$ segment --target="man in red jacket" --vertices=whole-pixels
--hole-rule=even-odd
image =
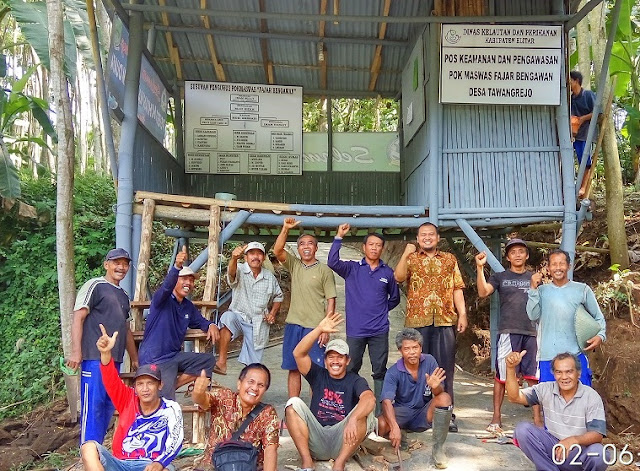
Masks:
[[[112,453],[95,441],[87,441],[80,447],[84,468],[93,471],[125,470],[130,471],[160,471],[173,468],[170,464],[180,451],[183,439],[183,424],[181,408],[177,403],[160,397],[159,392],[162,386],[160,369],[154,364],[140,366],[136,372],[133,388],[126,386],[120,378],[113,361],[111,351],[115,344],[118,332],[110,336],[106,333],[104,326],[100,324],[102,334],[96,344],[100,354],[102,380],[106,390],[120,416],[113,438]]]

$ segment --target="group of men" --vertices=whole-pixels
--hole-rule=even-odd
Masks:
[[[313,469],[313,459],[334,459],[334,469],[340,471],[365,437],[376,429],[396,447],[403,446],[403,431],[433,430],[433,459],[437,468],[448,466],[443,446],[449,431],[458,431],[453,410],[456,335],[467,328],[463,281],[455,256],[437,249],[440,238],[437,226],[427,222],[418,228],[416,244],[408,244],[394,271],[380,259],[385,243],[384,235],[374,232],[365,236],[361,261],[340,260],[341,241],[350,230],[348,223],[339,226],[325,266],[316,259],[317,239],[305,233],[296,240],[299,258],[285,249],[289,231],[301,223],[293,218],[286,218],[273,248],[275,256],[291,273],[291,304],[286,320],[281,368],[288,370],[288,401],[285,408],[285,422],[302,459],[302,469]],[[106,277],[88,281],[78,294],[73,327],[74,350],[69,366],[82,366],[82,455],[108,463],[108,453],[101,445],[113,409],[110,396],[121,414],[129,406],[132,426],[118,434],[118,447],[114,439],[113,455],[120,460],[142,459],[167,467],[144,443],[159,442],[146,440],[136,448],[126,433],[141,433],[136,413],[145,418],[151,410],[132,397],[155,397],[153,411],[180,408],[173,400],[176,389],[201,375],[226,374],[228,342],[243,335],[240,363],[260,364],[270,329],[284,297],[274,275],[263,266],[267,252],[261,243],[253,242],[233,250],[226,277],[233,294],[230,309],[222,315],[218,326],[203,317],[188,298],[196,275],[186,264],[186,250],[180,251],[161,288],[154,294],[139,355],[141,366],[135,375],[134,390],[121,387],[114,377],[126,346],[134,366],[139,358],[126,322],[129,299],[119,286],[128,269],[131,257],[122,249],[111,250],[105,260]],[[550,400],[573,404],[572,415],[577,418],[575,402],[565,392],[582,397],[587,390],[590,410],[602,410],[583,423],[576,419],[576,434],[558,433],[548,425],[550,413],[543,416],[547,429],[515,429],[522,450],[538,465],[544,452],[532,445],[544,433],[548,443],[598,445],[606,431],[603,405],[593,408],[599,397],[591,388],[587,361],[575,338],[573,315],[580,304],[601,324],[601,331],[589,340],[585,350],[595,349],[605,338],[604,319],[588,286],[568,280],[569,255],[555,250],[548,259],[552,282],[541,286],[541,276],[527,271],[528,247],[519,238],[507,242],[505,255],[511,268],[485,279],[486,253],[476,256],[478,290],[481,296],[500,293],[501,313],[497,346],[493,420],[487,430],[501,433],[500,409],[505,391],[512,401],[534,406],[534,424],[543,425],[539,404],[546,412]],[[398,283],[407,281],[406,328],[397,334],[395,342],[401,357],[388,371],[390,312],[400,301]],[[219,347],[218,361],[213,355],[181,352],[186,328],[200,328]],[[335,312],[336,291],[333,272],[345,279],[345,317]],[[164,427],[147,427],[144,432],[176,439],[174,422],[165,420]],[[372,367],[373,391],[359,373],[367,347]],[[531,384],[537,383],[537,337],[540,342],[540,382],[520,392],[516,374]],[[309,407],[300,399],[301,375],[310,383],[312,395]],[[329,338],[346,319],[346,340]],[[580,384],[565,379],[577,371],[584,374]]]

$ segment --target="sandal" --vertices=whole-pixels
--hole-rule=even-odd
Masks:
[[[500,425],[501,424],[494,423],[490,423],[486,428],[485,430],[496,437],[499,437],[504,436],[504,432]]]
[[[223,370],[216,364],[213,369],[213,372],[220,375],[226,375],[227,373],[226,369]]]

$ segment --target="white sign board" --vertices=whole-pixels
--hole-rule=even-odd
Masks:
[[[235,83],[203,82],[186,81],[185,89],[185,172],[190,173],[289,175],[300,175],[302,171],[302,87]]]
[[[560,105],[560,92],[562,45],[562,26],[508,25],[442,24],[440,99],[441,103],[463,103],[535,105]]]

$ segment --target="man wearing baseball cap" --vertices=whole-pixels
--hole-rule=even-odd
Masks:
[[[207,333],[207,339],[215,343],[219,336],[219,331],[214,322],[204,318],[188,297],[193,290],[196,273],[189,267],[184,265],[188,257],[186,246],[176,255],[175,264],[169,271],[161,286],[153,295],[141,345],[139,355],[141,364],[157,364],[161,370],[164,378],[161,395],[168,399],[175,399],[175,390],[197,378],[204,369],[210,378],[215,361],[214,355],[208,353],[182,352],[182,345],[188,328],[199,329]]]
[[[108,252],[103,263],[106,275],[87,281],[79,290],[75,301],[71,332],[72,340],[72,352],[66,363],[72,369],[81,369],[81,428],[80,443],[90,440],[102,443],[114,411],[114,407],[103,386],[100,369],[100,353],[96,347],[96,341],[101,336],[100,325],[104,325],[111,332],[118,331],[123,333],[114,344],[112,353],[116,368],[119,369],[126,348],[134,368],[138,365],[138,356],[133,336],[128,326],[129,308],[129,296],[120,285],[129,270],[131,258],[123,248],[115,248]]]
[[[333,470],[338,471],[344,470],[346,461],[354,454],[360,444],[375,428],[376,420],[373,412],[375,407],[375,397],[365,379],[346,369],[350,361],[349,347],[345,341],[340,339],[331,340],[326,347],[324,368],[314,363],[309,354],[314,344],[322,334],[331,334],[337,332],[336,328],[343,320],[339,313],[326,315],[319,325],[303,338],[294,349],[293,354],[299,370],[313,390],[309,407],[298,397],[291,397],[285,405],[285,415],[288,430],[301,457],[301,469],[305,470],[314,469],[313,460],[327,460],[334,459]]]
[[[529,257],[528,247],[522,239],[512,238],[505,244],[505,257],[510,263],[509,269],[490,275],[488,282],[485,278],[484,269],[487,262],[486,252],[481,252],[476,257],[478,295],[482,298],[487,297],[495,292],[499,293],[500,305],[497,342],[494,346],[496,362],[493,395],[493,417],[486,430],[497,435],[502,434],[501,409],[504,398],[507,373],[506,357],[512,352],[528,351],[519,364],[518,372],[530,385],[538,383],[537,370],[538,366],[536,361],[537,351],[536,328],[527,315],[526,308],[528,297],[528,291],[531,285],[532,272],[526,269],[526,263]],[[542,426],[543,422],[539,405],[532,408],[536,425]]]
[[[255,242],[239,246],[234,249],[227,270],[227,281],[232,290],[232,301],[229,309],[220,317],[220,330],[219,357],[213,372],[220,374],[226,374],[229,342],[242,335],[243,341],[238,361],[246,365],[254,363],[261,363],[262,356],[269,339],[270,324],[274,324],[276,315],[284,298],[282,291],[273,273],[263,268],[266,252],[263,244]],[[245,263],[238,264],[239,259],[244,255]]]
[[[125,469],[129,471],[160,471],[174,468],[169,464],[178,454],[182,446],[183,434],[182,410],[177,402],[159,397],[160,389],[162,385],[162,374],[158,365],[150,364],[139,367],[135,375],[133,388],[126,386],[120,378],[110,353],[117,341],[118,331],[109,336],[103,325],[100,324],[101,336],[95,344],[100,353],[100,368],[104,385],[120,416],[114,433],[111,452],[97,442],[91,440],[84,443],[81,448],[84,469],[95,471],[117,471]]]

